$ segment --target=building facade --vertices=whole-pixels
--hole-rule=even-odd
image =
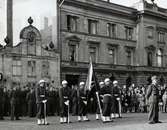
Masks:
[[[155,74],[159,76],[164,82],[167,77],[167,64],[166,51],[167,47],[166,43],[167,39],[167,16],[166,14],[167,10],[159,7],[153,3],[148,3],[144,0],[141,0],[134,5],[134,7],[127,7],[111,3],[112,2],[101,0],[66,0],[63,5],[60,9],[60,19],[61,23],[60,30],[61,58],[61,78],[67,80],[70,85],[75,84],[81,81],[86,81],[87,74],[88,70],[89,58],[91,56],[94,64],[94,68],[99,81],[105,80],[103,78],[109,77],[112,79],[116,79],[122,84],[126,84],[127,81],[137,84],[147,84],[147,80],[151,75]]]
[[[40,32],[37,28],[33,26],[33,19],[30,17],[28,20],[29,25],[21,30],[20,35],[20,43],[16,46],[12,46],[9,42],[10,39],[6,39],[7,45],[6,47],[1,46],[0,57],[0,71],[3,75],[3,80],[4,84],[7,88],[11,88],[15,86],[18,86],[23,87],[28,85],[30,87],[35,87],[37,82],[41,79],[45,79],[49,82],[55,87],[59,87],[60,79],[60,57],[58,53],[54,50],[54,46],[51,51],[51,49],[46,49],[46,46],[43,46],[42,42],[43,40]]]

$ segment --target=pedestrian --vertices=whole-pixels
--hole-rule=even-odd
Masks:
[[[152,81],[151,85],[148,86],[147,95],[147,100],[149,100],[149,106],[150,104],[149,109],[149,124],[161,123],[159,120],[159,112],[158,108],[159,98],[159,90],[157,80],[157,76],[153,76],[151,79]]]
[[[35,98],[36,100],[34,88],[32,88],[31,87],[30,92],[27,93],[26,100],[28,104],[28,116],[31,117],[35,117],[36,113],[36,102]]]
[[[15,120],[20,120],[19,116],[20,114],[19,109],[20,111],[19,106],[20,108],[19,97],[20,95],[18,94],[20,94],[18,86],[14,86],[10,93],[10,97],[11,111],[11,120],[14,120],[15,117]]]
[[[0,86],[0,120],[4,120],[4,116],[3,118],[4,114],[4,93],[2,83]]]

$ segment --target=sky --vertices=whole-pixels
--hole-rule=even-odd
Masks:
[[[13,0],[14,2],[14,8],[13,6],[14,12],[14,20],[13,24],[14,30],[14,45],[16,45],[19,41],[19,34],[22,28],[25,28],[23,27],[27,26],[27,20],[29,16],[32,16],[34,20],[34,26],[35,26],[40,29],[42,29],[44,24],[43,22],[44,17],[48,17],[49,19],[49,24],[52,24],[52,17],[56,16],[56,10],[55,6],[56,0]],[[0,0],[0,17],[1,15],[0,24],[0,44],[4,44],[3,40],[6,35],[6,11],[5,13],[6,8],[5,6],[6,0]],[[139,0],[111,0],[111,2],[118,4],[120,4],[126,6],[131,6]],[[167,8],[167,0],[155,0],[156,3],[161,7]],[[146,0],[149,2],[150,2],[150,0]]]

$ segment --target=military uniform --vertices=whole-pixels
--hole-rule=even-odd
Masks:
[[[120,110],[120,105],[119,105],[121,97],[120,90],[118,86],[114,86],[113,89],[113,101],[112,110],[111,110],[114,115],[114,117],[119,117],[120,115],[119,108]]]
[[[113,94],[112,96],[112,90],[110,85],[105,85],[101,90],[100,94],[103,95],[103,112],[104,122],[112,121],[110,119],[111,110],[112,102],[112,98]]]
[[[14,116],[16,120],[19,120],[19,113],[20,115],[19,109],[20,111],[19,106],[20,108],[19,99],[19,90],[17,89],[13,90],[15,89],[13,89],[10,94],[10,98],[11,110],[11,120],[14,120]]]
[[[148,86],[147,94],[147,98],[149,101],[149,106],[150,104],[149,108],[150,106],[149,111],[149,123],[158,123],[159,121],[159,110],[158,106],[159,100],[159,94],[158,85],[156,85],[152,84]]]
[[[36,98],[37,110],[37,117],[39,121],[38,124],[41,125],[39,124],[44,124],[44,117],[45,119],[44,110],[44,105],[43,101],[47,99],[46,94],[46,90],[45,86],[41,87],[39,84],[36,89],[35,96],[36,94]]]
[[[81,118],[82,116],[84,121],[88,121],[87,115],[88,111],[88,91],[85,92],[84,89],[79,89],[78,94],[78,101],[79,99],[78,105],[79,103],[78,108],[78,113],[79,117],[78,115],[78,121],[81,121]]]
[[[60,115],[61,119],[60,117],[60,123],[67,123],[68,121],[68,113],[69,109],[68,111],[69,107],[69,103],[71,99],[71,89],[67,86],[68,87],[63,87],[59,89],[59,93],[60,105]]]

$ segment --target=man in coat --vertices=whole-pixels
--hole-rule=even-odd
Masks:
[[[147,94],[146,97],[149,102],[149,107],[150,105],[149,110],[149,124],[161,123],[159,120],[159,111],[158,107],[159,101],[159,91],[158,87],[157,78],[158,77],[154,76],[151,78],[152,82],[151,85],[148,86]]]
[[[19,88],[16,86],[14,86],[10,93],[10,97],[11,111],[11,120],[14,120],[14,116],[16,120],[19,120],[19,113],[20,115],[19,110],[20,110],[19,107],[20,103],[18,102],[20,102],[19,97],[20,96],[19,93],[20,95]]]

